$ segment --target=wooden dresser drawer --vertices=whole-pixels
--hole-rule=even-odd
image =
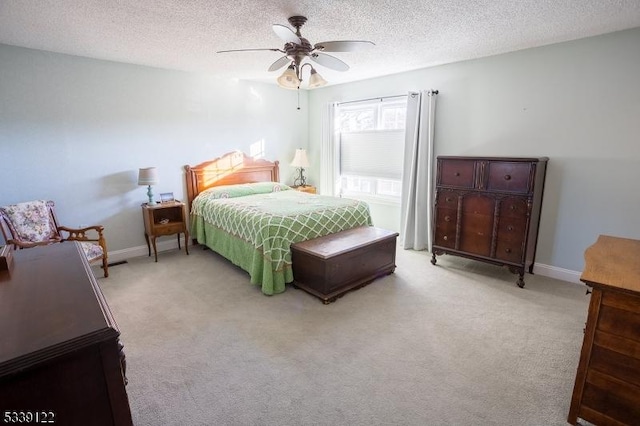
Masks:
[[[487,174],[486,189],[492,191],[514,192],[521,193],[528,193],[531,189],[532,167],[534,167],[532,163],[526,162],[491,161],[487,163]]]
[[[530,206],[526,197],[507,197],[502,199],[500,203],[500,211],[499,213],[501,218],[526,218],[529,213]]]
[[[580,411],[580,417],[594,424],[611,425],[637,425],[640,417],[640,396],[637,391],[637,387],[623,381],[614,379],[596,370],[590,369],[587,375]]]
[[[458,204],[459,194],[457,191],[445,190],[441,190],[436,193],[436,205],[440,208],[457,209]]]
[[[597,326],[597,329],[609,333],[630,339],[638,339],[638,330],[640,330],[640,314],[603,305],[600,310],[600,314]]]
[[[525,236],[526,228],[527,224],[525,219],[516,217],[512,218],[506,217],[507,218],[500,217],[498,227],[498,232],[497,237],[499,240],[519,242],[521,245],[525,240]]]
[[[445,186],[463,188],[473,188],[475,181],[475,174],[476,162],[471,160],[451,160],[441,160],[441,163],[438,176],[438,184]]]
[[[617,341],[604,333],[596,333],[596,339],[592,350],[589,368],[594,369],[612,377],[622,378],[626,381],[636,386],[640,387],[640,353],[634,353],[640,348],[640,344],[626,341],[623,338]]]
[[[167,223],[169,224],[156,225],[156,235],[171,235],[182,232],[185,227],[184,223]]]
[[[498,259],[509,262],[518,263],[522,262],[523,252],[523,245],[522,241],[507,240],[503,240],[498,238],[496,245],[496,250],[495,257]]]
[[[434,243],[437,245],[449,248],[455,248],[457,224],[457,210],[441,207],[436,208],[435,236]]]

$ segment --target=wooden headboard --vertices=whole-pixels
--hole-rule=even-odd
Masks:
[[[201,192],[212,187],[224,185],[270,181],[275,182],[279,182],[279,161],[271,162],[260,159],[254,159],[239,151],[233,151],[213,160],[204,162],[195,166],[185,166],[186,176],[187,197],[189,212],[193,199]]]

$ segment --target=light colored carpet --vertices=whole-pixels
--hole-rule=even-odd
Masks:
[[[397,249],[397,271],[326,306],[304,291],[288,288],[285,293],[268,298],[249,282],[248,275],[214,253],[195,246],[189,256],[175,250],[160,253],[158,263],[147,257],[129,259],[130,263],[110,268],[110,278],[98,280],[121,330],[127,358],[128,394],[135,425],[565,425],[580,351],[589,300],[584,286],[526,274],[524,290],[515,285],[516,277],[503,268],[449,256],[440,256],[437,267],[430,264],[430,254]]]

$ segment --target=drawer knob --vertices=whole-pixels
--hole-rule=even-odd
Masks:
[[[508,227],[507,225],[507,230],[509,231],[513,231],[513,226],[509,225]]]
[[[448,240],[448,236],[444,236],[443,239],[443,240],[447,241]]]
[[[448,197],[446,197],[445,200],[447,202],[452,202],[452,198]]]
[[[507,253],[511,253],[512,250],[510,248],[506,248],[505,251]]]
[[[516,211],[516,206],[515,205],[511,205],[510,208],[510,210],[514,211],[515,209]]]
[[[454,175],[454,176],[459,177],[460,175],[460,173],[459,172],[455,172]]]
[[[504,179],[508,181],[509,180],[511,180],[511,176],[507,174],[507,175],[504,176]]]
[[[447,222],[450,222],[451,220],[450,216],[445,216],[444,220]]]

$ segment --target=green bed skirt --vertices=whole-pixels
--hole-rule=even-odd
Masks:
[[[272,259],[266,259],[261,249],[257,249],[247,242],[209,224],[202,217],[191,215],[192,235],[200,244],[204,244],[236,265],[249,273],[251,284],[260,285],[263,293],[269,295],[285,292],[285,284],[293,281],[293,273],[290,260],[277,270],[272,269]]]

